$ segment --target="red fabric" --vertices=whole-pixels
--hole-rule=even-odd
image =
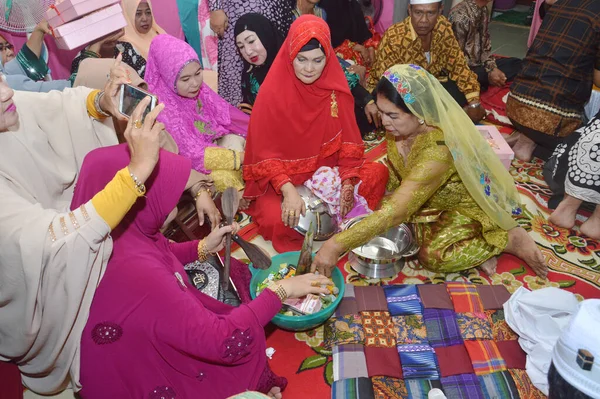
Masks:
[[[247,212],[258,226],[258,233],[266,240],[271,240],[274,248],[278,253],[300,250],[303,242],[304,237],[299,233],[283,224],[281,217],[281,208],[282,196],[269,184],[266,193],[252,202]],[[376,209],[383,197],[389,175],[386,167],[381,164],[368,162],[359,169],[359,177],[362,182],[359,188],[359,194],[365,198],[371,209]],[[313,173],[297,174],[292,180],[293,185],[300,185],[311,177]],[[334,157],[321,160],[320,166],[333,166]]]
[[[445,377],[463,374],[470,374],[474,373],[473,367],[468,353],[464,345],[455,345],[451,346],[434,348],[437,358],[440,371],[441,377]]]
[[[19,399],[23,398],[23,387],[21,383],[21,376],[18,367],[14,364],[0,361],[0,379],[1,383],[0,394],[0,399]]]
[[[382,286],[357,286],[355,289],[355,296],[357,304],[358,309],[360,312],[365,311],[387,311],[388,309],[386,297]]]
[[[354,115],[354,100],[341,67],[331,45],[329,29],[325,21],[312,15],[303,15],[295,21],[261,88],[252,112],[247,141],[243,172],[246,182],[245,197],[256,198],[266,195],[269,190],[269,183],[277,189],[287,176],[294,182],[301,183],[310,177],[322,164],[323,158],[329,158],[339,168],[342,179],[357,177],[364,157],[364,146]],[[301,48],[313,38],[319,41],[326,55],[326,65],[320,78],[312,84],[306,85],[296,78],[292,62]],[[333,94],[337,105],[337,116],[332,111]]]
[[[424,284],[422,285],[418,285],[417,289],[418,288],[422,303],[424,308],[430,308],[445,309],[454,310],[454,306],[445,286],[446,285],[440,284]]]
[[[485,310],[503,309],[504,303],[510,299],[510,294],[508,290],[503,285],[498,285],[482,286],[484,285],[476,287]]]
[[[526,354],[520,346],[517,340],[509,340],[507,341],[497,341],[496,344],[501,355],[505,362],[508,369],[526,369]]]
[[[365,346],[365,353],[368,375],[369,377],[376,376],[387,376],[401,379],[403,376],[399,355],[396,347],[390,348],[392,347],[385,348],[369,346]]]

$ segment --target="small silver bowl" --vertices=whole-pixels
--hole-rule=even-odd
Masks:
[[[396,275],[403,269],[406,259],[417,254],[420,248],[416,243],[412,230],[407,224],[402,224],[388,230],[386,233],[374,238],[367,243],[352,250],[349,254],[349,261],[353,269],[359,273],[370,278],[387,278]],[[346,230],[360,222],[366,216],[361,216],[345,222],[342,230]]]
[[[295,187],[305,204],[306,212],[305,216],[300,216],[298,225],[294,227],[295,230],[304,235],[306,234],[312,222],[314,232],[314,241],[323,241],[332,237],[337,230],[337,224],[332,216],[326,203],[312,193],[308,188],[303,185]]]

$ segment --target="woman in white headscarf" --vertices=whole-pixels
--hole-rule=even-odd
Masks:
[[[79,344],[94,292],[102,275],[112,248],[109,234],[145,190],[143,184],[152,171],[158,159],[160,123],[153,123],[162,106],[157,107],[141,124],[141,111],[148,100],[143,102],[130,121],[126,132],[132,153],[132,160],[128,167],[118,172],[112,181],[90,201],[72,212],[68,211],[79,169],[86,154],[97,147],[118,144],[114,130],[101,122],[109,115],[119,116],[116,101],[119,86],[129,81],[118,59],[111,71],[111,78],[103,91],[83,87],[45,93],[15,92],[0,81],[0,360],[14,362],[19,366],[24,384],[32,390],[44,394],[52,394],[64,389],[70,379],[77,389],[79,370]]]

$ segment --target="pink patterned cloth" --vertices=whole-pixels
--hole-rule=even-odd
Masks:
[[[191,46],[183,41],[169,35],[158,35],[152,41],[147,62],[145,77],[150,92],[158,96],[160,102],[165,104],[165,108],[158,118],[160,122],[164,123],[167,130],[177,143],[181,155],[192,160],[192,167],[202,173],[211,173],[204,166],[204,150],[208,147],[216,147],[215,140],[231,133],[246,137],[250,117],[229,104],[203,82],[197,98],[189,98],[180,96],[177,92],[176,83],[183,68],[193,62],[200,64],[198,56]],[[206,128],[206,133],[200,133],[194,123],[198,121],[204,123]],[[198,113],[198,104],[202,105]]]
[[[339,226],[342,222],[342,218],[340,214],[340,200],[342,183],[337,166],[333,168],[322,166],[313,175],[311,179],[307,180],[304,184],[309,189],[319,198],[327,204],[331,213]],[[355,186],[354,195],[354,206],[350,212],[344,217],[347,219],[362,215],[367,214],[372,212],[369,207],[366,200],[362,196],[358,194],[360,183]]]
[[[535,5],[535,9],[533,18],[531,26],[527,44],[528,48],[532,45],[536,35],[541,25],[542,21],[540,14],[540,8],[543,4],[545,0],[537,0]]]
[[[205,69],[211,69],[217,72],[218,54],[218,36],[214,33],[210,27],[210,14],[208,0],[199,0],[198,17],[201,42],[202,64]]]

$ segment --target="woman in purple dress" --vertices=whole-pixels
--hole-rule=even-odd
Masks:
[[[219,77],[219,85],[218,89],[219,95],[236,107],[242,102],[241,79],[244,64],[238,53],[234,35],[234,27],[239,17],[245,14],[253,12],[262,14],[275,24],[283,37],[287,36],[288,31],[292,21],[292,10],[296,2],[285,0],[209,0],[209,6],[211,13],[210,24],[212,29],[221,39],[219,43],[218,71]]]

